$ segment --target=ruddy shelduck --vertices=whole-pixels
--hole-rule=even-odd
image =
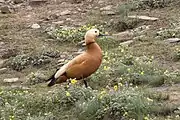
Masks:
[[[91,29],[86,32],[85,37],[86,51],[81,54],[77,56],[66,64],[62,66],[59,70],[55,71],[57,72],[51,76],[47,81],[51,81],[50,82],[48,85],[48,86],[52,86],[55,84],[65,82],[68,80],[66,79],[70,79],[70,78],[78,80],[83,79],[84,83],[87,88],[87,83],[84,79],[85,78],[89,76],[94,73],[98,69],[101,64],[102,60],[102,51],[100,47],[96,42],[97,37],[99,36],[103,36],[99,31],[98,29]]]

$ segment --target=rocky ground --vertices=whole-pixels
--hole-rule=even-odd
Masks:
[[[65,42],[58,42],[57,39],[51,36],[52,31],[58,28],[68,29],[80,27],[89,24],[103,24],[105,27],[105,31],[108,31],[117,44],[128,47],[134,56],[142,58],[145,56],[154,58],[152,59],[162,68],[168,70],[167,74],[172,76],[177,73],[179,73],[180,65],[180,48],[179,44],[180,40],[180,25],[179,2],[176,1],[168,6],[148,8],[135,10],[136,11],[130,10],[127,6],[123,9],[118,6],[122,5],[127,0],[24,0],[0,0],[0,85],[2,88],[11,87],[26,87],[31,90],[31,86],[27,86],[26,84],[29,78],[33,76],[36,80],[31,84],[41,83],[45,86],[44,80],[48,78],[56,69],[64,64],[68,60],[79,54],[83,49],[80,43]],[[169,102],[175,104],[179,104],[180,100],[180,88],[179,84],[173,84],[152,88],[154,90],[168,93],[170,97]]]

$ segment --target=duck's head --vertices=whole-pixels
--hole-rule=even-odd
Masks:
[[[87,46],[89,43],[93,43],[96,42],[97,37],[101,36],[105,36],[101,34],[100,33],[98,29],[91,29],[87,31],[85,35],[85,42]]]

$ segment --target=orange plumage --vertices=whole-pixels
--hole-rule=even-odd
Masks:
[[[60,83],[65,82],[70,78],[76,78],[76,80],[79,80],[87,77],[94,73],[99,67],[101,63],[102,59],[102,51],[98,44],[96,42],[96,38],[101,35],[97,29],[92,29],[88,31],[87,31],[85,35],[85,41],[87,49],[85,52],[77,56],[66,64],[62,66],[59,70],[57,70],[55,74],[51,76],[48,80],[52,80],[51,81],[48,85],[48,86],[52,86],[57,83]],[[87,87],[87,84],[85,80],[84,82],[86,87]]]

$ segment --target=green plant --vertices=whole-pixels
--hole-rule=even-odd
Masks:
[[[89,24],[87,25],[85,25],[81,27],[77,28],[63,29],[64,28],[56,29],[55,33],[53,30],[51,33],[51,37],[56,38],[58,41],[63,42],[70,42],[74,43],[78,41],[82,41],[84,38],[85,33],[89,30],[93,28],[97,28],[102,31],[102,26],[93,26]]]

